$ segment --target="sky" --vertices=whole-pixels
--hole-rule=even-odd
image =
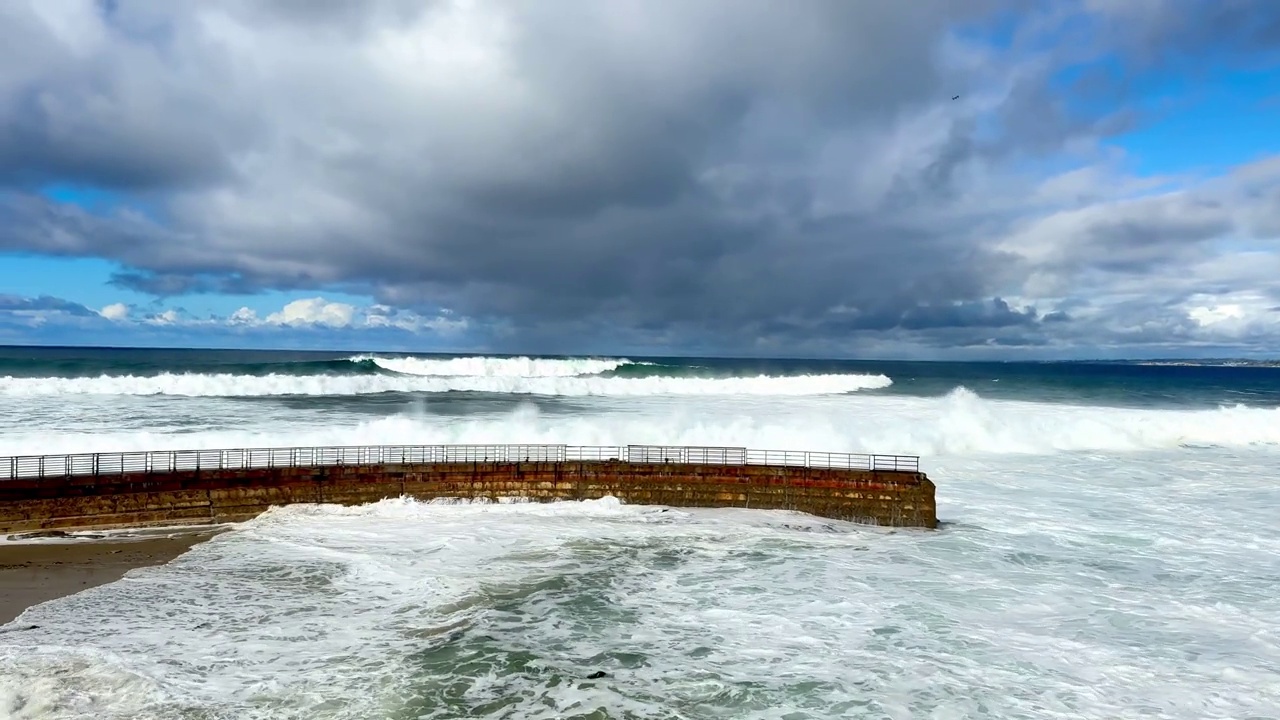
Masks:
[[[1280,4],[1271,0],[923,0],[880,2],[493,0],[13,0],[0,4],[0,344],[293,348],[479,352],[957,359],[1280,357],[1280,46]]]

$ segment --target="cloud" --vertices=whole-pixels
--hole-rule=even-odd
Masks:
[[[90,317],[98,314],[82,304],[59,298],[49,296],[25,297],[9,294],[0,294],[0,312],[15,314],[27,314],[33,316],[42,316],[58,314],[76,317]]]
[[[1226,262],[1238,242],[1263,242],[1280,234],[1276,172],[1260,166],[1222,178],[1134,179],[1104,142],[1151,115],[1127,101],[1164,72],[1257,64],[1270,58],[1280,6],[1224,0],[1179,3],[1082,0],[1039,7],[997,0],[860,3],[826,0],[787,5],[757,0],[701,0],[687,3],[365,2],[50,3],[31,0],[0,9],[0,158],[0,248],[121,261],[115,284],[161,297],[282,290],[368,294],[373,307],[304,299],[262,317],[250,309],[219,321],[242,329],[264,327],[486,332],[490,342],[522,350],[578,350],[586,342],[655,348],[842,353],[898,344],[1051,348],[1185,339],[1203,331],[1181,309],[1190,296],[1218,297],[1252,271]],[[138,201],[94,213],[42,197],[37,188],[54,180],[111,189]],[[1273,298],[1273,281],[1257,276],[1249,291]],[[1120,80],[1096,69],[1123,67]]]
[[[227,324],[233,326],[251,326],[261,324],[256,311],[247,307],[241,307],[232,313],[227,319]]]
[[[262,317],[253,308],[241,307],[224,319],[216,318],[212,321],[234,327],[272,327],[345,329],[359,331],[382,330],[396,330],[411,333],[440,334],[447,335],[465,331],[471,325],[466,318],[458,318],[446,311],[437,316],[424,316],[414,312],[377,304],[359,308],[347,303],[327,301],[323,296],[290,301],[279,310]]]
[[[119,321],[127,319],[131,310],[125,303],[114,303],[105,306],[98,312],[101,316],[109,320]]]
[[[13,333],[20,333],[49,326],[66,327],[71,328],[82,327],[99,317],[98,313],[79,303],[64,299],[50,296],[26,297],[9,294],[0,294],[0,330],[4,330],[6,335]]]
[[[176,325],[182,322],[184,318],[182,313],[175,309],[168,309],[148,316],[144,321],[146,323],[161,326],[171,326]]]
[[[291,301],[278,312],[269,315],[264,319],[265,324],[286,325],[323,325],[334,328],[350,327],[356,312],[355,307],[346,303],[327,302],[321,297]]]
[[[111,303],[97,312],[70,300],[47,296],[33,298],[0,294],[0,333],[34,343],[120,345],[215,345],[360,350],[434,348],[444,351],[458,351],[468,339],[469,320],[449,312],[430,316],[380,305],[358,306],[317,297],[288,302],[278,310],[261,315],[250,307],[242,307],[229,314],[198,316],[181,307],[157,308],[144,314],[123,303]]]
[[[463,333],[471,327],[471,323],[466,317],[456,317],[452,311],[445,309],[434,317],[425,317],[417,313],[379,304],[376,304],[364,309],[361,322],[364,328],[394,328],[414,332],[429,332],[447,335]]]

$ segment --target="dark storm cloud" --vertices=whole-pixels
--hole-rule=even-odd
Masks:
[[[200,251],[191,238],[162,227],[135,212],[124,211],[105,216],[95,214],[74,205],[56,203],[37,195],[14,192],[0,192],[0,250],[34,250],[53,255],[73,256],[100,255],[144,266],[177,255],[185,257]]]
[[[84,3],[18,3],[0,4],[0,115],[5,129],[0,134],[0,182],[11,185],[35,185],[66,180],[115,189],[173,189],[194,183],[226,179],[236,138],[243,140],[243,116],[230,113],[206,83],[217,78],[199,77],[182,61],[186,51],[130,41],[103,28],[91,5]]]
[[[1088,268],[1132,273],[1201,254],[1196,244],[1246,222],[1265,228],[1273,216],[1236,217],[1226,198],[1086,208],[1030,218],[1015,210],[1027,198],[1001,185],[997,161],[1051,155],[1075,138],[1103,136],[1136,121],[1113,102],[1119,86],[1100,80],[1055,86],[1056,73],[1078,58],[1046,41],[1082,12],[1112,50],[1150,68],[1212,48],[1229,54],[1204,28],[1259,48],[1273,32],[1270,7],[1187,3],[1181,15],[1160,2],[1060,4],[1044,15],[1029,15],[1010,47],[971,48],[952,34],[1026,5],[993,0],[869,3],[825,0],[794,4],[748,0],[671,3],[319,1],[243,0],[190,4],[120,0],[91,12],[33,0],[0,7],[0,182],[0,248],[110,257],[128,266],[113,282],[155,295],[339,287],[400,307],[445,308],[507,331],[504,342],[570,346],[585,334],[611,333],[674,346],[711,341],[726,349],[770,338],[799,344],[821,334],[882,332],[968,342],[1043,343],[1041,324],[1076,325],[1063,315],[1004,301],[1035,270],[1062,279]],[[121,210],[99,215],[51,203],[33,190],[56,179],[143,195],[155,212]],[[1047,250],[1016,234],[1021,227],[1067,238]],[[980,97],[999,85],[1010,91],[993,103]]]
[[[1122,32],[1136,39],[1142,52],[1137,58],[1148,63],[1171,62],[1187,62],[1194,53],[1203,60],[1229,54],[1237,59],[1253,57],[1257,62],[1268,62],[1276,59],[1274,53],[1280,53],[1280,9],[1273,3],[1254,0],[1220,0],[1210,3],[1183,3],[1172,0],[1162,0],[1158,2],[1112,3],[1111,12]]]
[[[182,274],[122,271],[113,273],[109,282],[115,286],[163,298],[200,293],[252,294],[261,291],[262,285],[236,274],[226,275],[202,276]]]
[[[995,298],[989,303],[960,303],[943,306],[913,308],[903,315],[902,327],[913,330],[947,327],[984,327],[997,328],[1020,325],[1034,324],[1038,319],[1034,309],[1020,311],[1013,308],[1003,299]]]
[[[1007,332],[1023,338],[1034,332],[1040,322],[1050,320],[1041,317],[1035,308],[1017,309],[999,297],[985,301],[956,302],[941,304],[919,304],[902,307],[886,304],[868,310],[850,309],[825,315],[815,323],[810,320],[774,321],[753,328],[759,334],[769,336],[790,336],[798,339],[808,336],[849,337],[861,334],[900,331],[919,340],[933,334],[944,339],[942,343],[962,345],[969,341],[985,342],[993,332]]]

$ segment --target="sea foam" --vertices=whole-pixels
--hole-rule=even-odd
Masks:
[[[659,376],[635,378],[589,376],[450,375],[292,375],[178,374],[167,373],[151,376],[102,376],[90,378],[0,378],[0,396],[23,397],[59,395],[162,395],[192,397],[243,397],[297,395],[320,396],[343,396],[396,392],[438,393],[462,391],[525,395],[572,396],[725,395],[789,396],[834,394],[888,387],[892,381],[884,375],[840,374],[706,378]]]
[[[674,397],[632,398],[576,413],[545,412],[528,402],[508,412],[460,416],[411,411],[369,420],[337,419],[330,413],[275,413],[227,430],[211,429],[184,432],[116,431],[108,422],[70,432],[37,426],[0,435],[0,455],[252,447],[533,443],[615,446],[633,444],[741,446],[752,448],[922,455],[926,467],[937,458],[982,455],[1047,455],[1076,452],[1135,452],[1205,448],[1280,447],[1280,409],[1236,406],[1211,409],[1119,408],[985,399],[962,387],[940,398],[854,395],[822,397],[705,396],[693,403]]]
[[[1264,505],[1232,496],[1243,487],[1232,476],[1162,471],[1162,485],[1148,484],[1157,463],[1076,458],[1039,471],[1020,462],[965,462],[954,466],[941,506],[956,524],[939,533],[894,533],[825,521],[819,525],[790,513],[648,508],[603,501],[547,504],[429,504],[398,498],[360,507],[294,506],[271,511],[161,567],[133,571],[125,580],[32,608],[17,623],[36,628],[0,638],[0,710],[16,717],[242,718],[503,717],[512,720],[578,716],[775,718],[780,713],[798,716],[1117,718],[1144,714],[1177,719],[1266,716],[1280,697],[1269,675],[1280,662],[1280,605],[1268,580],[1279,547]]]

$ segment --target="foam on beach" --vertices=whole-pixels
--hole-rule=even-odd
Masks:
[[[1280,698],[1263,669],[1280,658],[1277,638],[1258,629],[1280,626],[1280,605],[1268,583],[1221,582],[1237,573],[1266,573],[1278,548],[1258,544],[1264,509],[1237,503],[1199,504],[1189,480],[1174,480],[1154,508],[1143,476],[1079,484],[1107,473],[1107,464],[1077,459],[1058,466],[1056,476],[1030,473],[1021,465],[956,465],[951,472],[951,510],[965,522],[942,533],[900,533],[771,513],[625,506],[609,500],[578,503],[423,503],[394,499],[360,507],[292,506],[269,512],[169,563],[31,610],[21,620],[38,628],[0,639],[0,712],[14,708],[64,708],[150,720],[190,711],[252,719],[278,717],[282,707],[307,717],[461,717],[499,706],[513,720],[584,714],[598,708],[642,718],[664,717],[675,703],[695,717],[769,717],[778,711],[819,716],[845,710],[885,715],[986,714],[1066,719],[1123,717],[1134,706],[1162,708],[1164,717],[1263,716]],[[1075,510],[1083,497],[1114,514],[1068,525],[1039,516],[1046,506]]]

